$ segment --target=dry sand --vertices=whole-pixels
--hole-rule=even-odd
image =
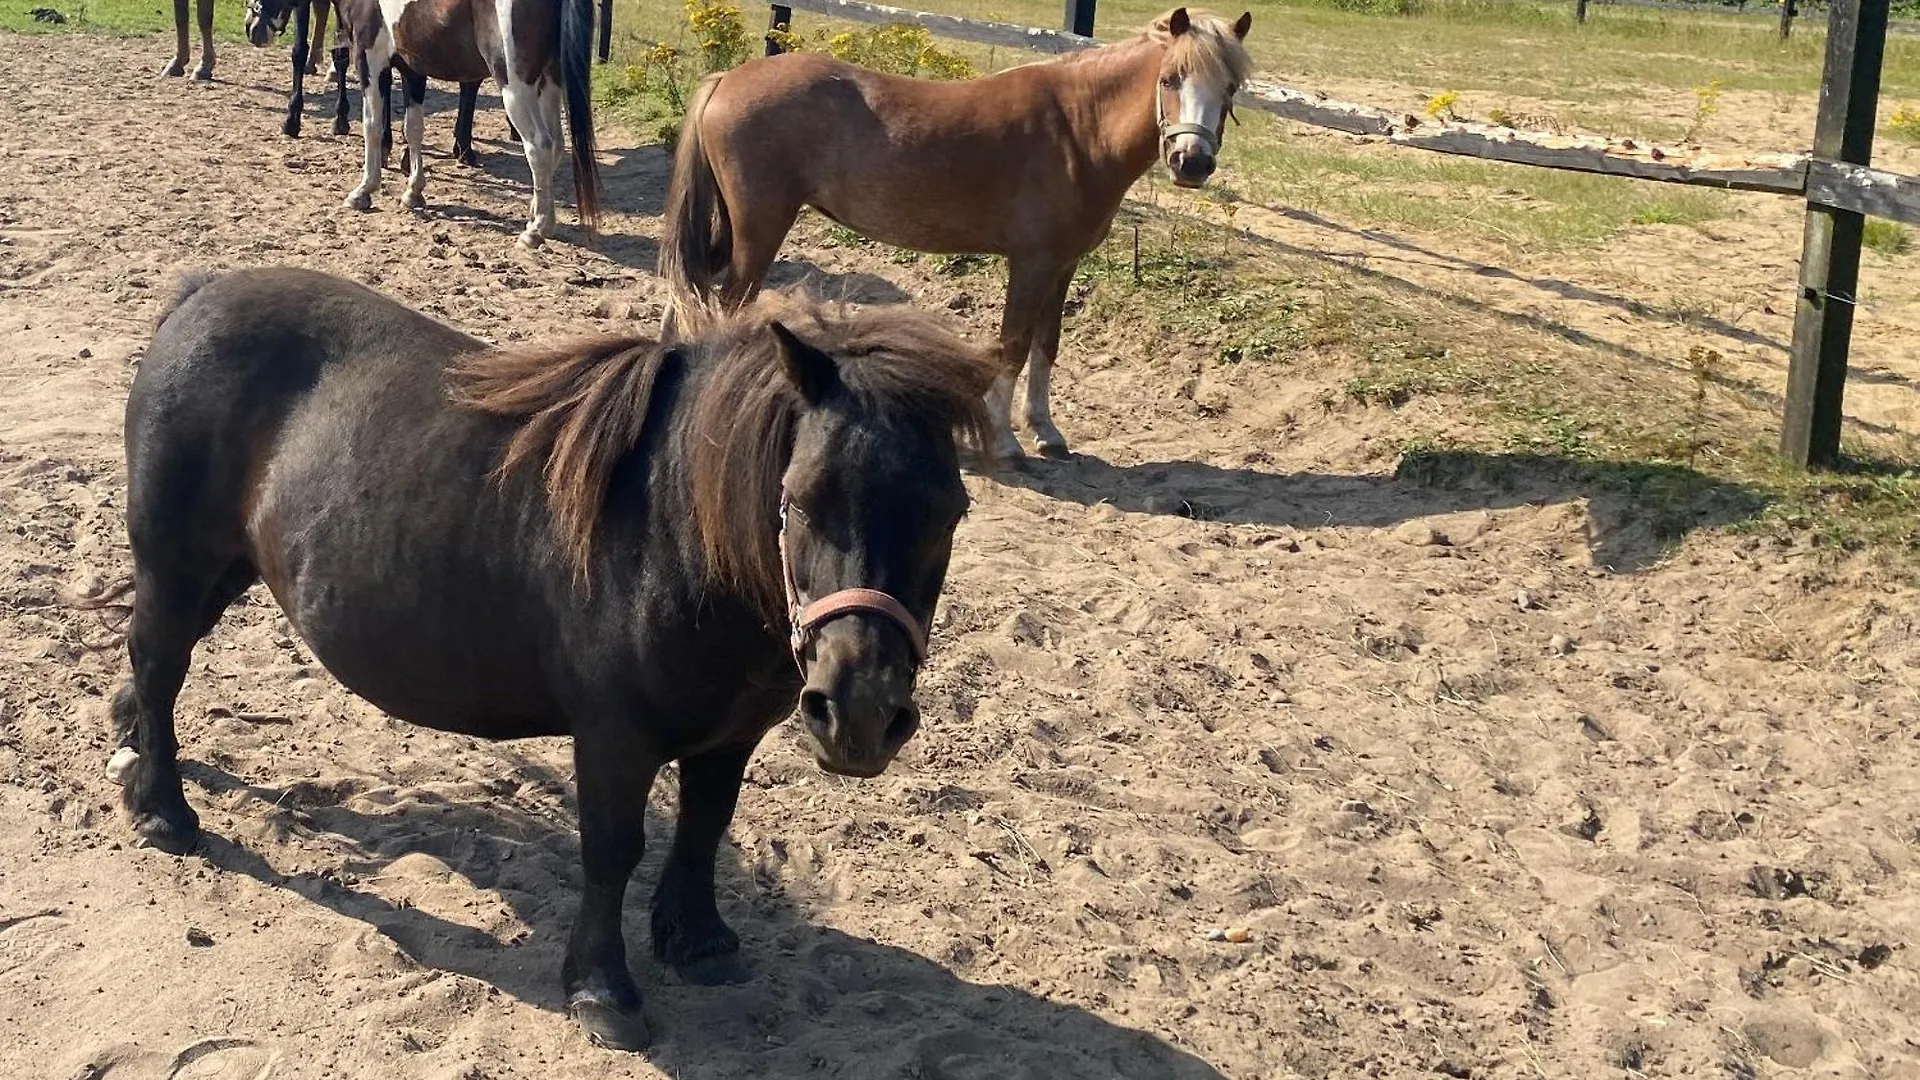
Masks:
[[[97,628],[61,606],[62,591],[126,571],[119,425],[132,364],[176,269],[288,262],[346,272],[481,335],[525,339],[654,316],[651,262],[664,156],[611,135],[605,161],[615,215],[597,252],[562,237],[538,254],[516,249],[526,174],[494,105],[480,117],[482,171],[446,162],[452,111],[438,94],[426,219],[399,212],[393,181],[370,216],[339,211],[357,152],[314,122],[299,142],[277,135],[284,52],[226,49],[215,85],[154,79],[164,42],[0,36],[10,100],[0,175],[0,1077],[339,1077],[828,1077],[931,1080],[1282,1077],[1920,1076],[1920,665],[1915,599],[1881,571],[1769,541],[1700,532],[1664,558],[1605,495],[1551,482],[1410,481],[1371,448],[1381,413],[1307,406],[1341,375],[1330,367],[1242,365],[1224,374],[1224,404],[1200,416],[1177,358],[1068,353],[1055,415],[1085,459],[968,481],[973,492],[923,689],[927,725],[886,777],[858,784],[820,774],[781,729],[758,755],[720,871],[721,901],[759,975],[735,989],[679,986],[646,956],[643,917],[656,860],[637,875],[627,923],[659,1042],[645,1058],[593,1049],[565,1018],[556,973],[579,878],[564,743],[495,746],[405,727],[349,696],[316,666],[263,593],[248,596],[198,652],[178,713],[189,793],[208,835],[189,858],[134,849],[103,766],[110,748],[105,705],[125,658],[83,650]],[[945,302],[955,286],[857,251],[797,249],[855,296]],[[1516,297],[1436,259],[1419,287],[1471,289],[1494,316],[1518,303],[1576,304],[1558,292]],[[1714,267],[1791,259],[1798,231],[1786,226],[1718,253]],[[1555,277],[1608,288],[1606,252]],[[1281,219],[1277,238],[1312,252],[1322,232]],[[1791,273],[1728,285],[1790,296]]]

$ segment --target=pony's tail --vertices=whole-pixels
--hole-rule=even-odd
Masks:
[[[561,19],[561,65],[577,204],[582,222],[591,234],[597,227],[600,213],[600,189],[591,101],[591,73],[595,23],[594,0],[563,0]]]
[[[83,595],[66,597],[68,605],[78,610],[94,612],[99,621],[105,636],[81,641],[83,650],[89,652],[104,652],[116,649],[126,643],[128,624],[133,610],[131,600],[135,583],[134,577],[129,576],[117,582],[99,587]]]
[[[656,272],[669,288],[668,322],[679,336],[695,336],[712,323],[713,263],[728,243],[727,209],[701,135],[701,122],[705,109],[722,76],[716,73],[703,79],[689,101],[674,152],[674,167],[663,217],[664,222]]]

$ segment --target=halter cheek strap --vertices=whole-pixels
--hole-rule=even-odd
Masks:
[[[826,622],[850,614],[871,614],[885,618],[902,630],[908,640],[916,669],[925,661],[927,650],[927,630],[898,599],[882,591],[865,588],[852,588],[839,590],[802,605],[789,551],[788,536],[789,497],[783,492],[780,505],[779,551],[790,624],[790,647],[797,667],[805,674],[804,654],[808,641]]]
[[[1204,125],[1191,123],[1168,124],[1165,111],[1165,88],[1157,85],[1155,89],[1156,121],[1160,134],[1161,143],[1163,147],[1179,136],[1185,134],[1193,135],[1200,139],[1210,154],[1217,156],[1222,142],[1225,120],[1231,113],[1231,103],[1223,110],[1221,131],[1217,131]]]

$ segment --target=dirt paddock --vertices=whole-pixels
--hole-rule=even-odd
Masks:
[[[264,593],[250,594],[198,653],[178,711],[189,794],[208,835],[188,858],[134,849],[109,781],[107,705],[125,656],[86,650],[98,628],[62,606],[67,591],[125,572],[120,415],[133,364],[176,270],[287,262],[345,272],[484,337],[522,340],[655,317],[650,268],[665,156],[607,133],[608,235],[588,249],[570,227],[540,253],[517,249],[527,173],[496,106],[480,115],[482,169],[447,162],[451,111],[430,120],[429,214],[400,213],[393,173],[371,215],[340,211],[357,154],[316,120],[298,142],[278,136],[284,51],[224,50],[217,84],[156,80],[161,41],[0,36],[10,97],[0,176],[0,1075],[10,1078],[333,1077],[830,1077],[916,1080],[1350,1077],[1920,1076],[1920,629],[1913,599],[1881,571],[1770,540],[1702,531],[1668,554],[1648,547],[1603,491],[1398,478],[1367,449],[1368,411],[1306,408],[1323,387],[1280,370],[1236,372],[1232,408],[1205,417],[1169,403],[1182,376],[1153,357],[1068,355],[1055,414],[1085,458],[968,480],[973,494],[923,686],[927,725],[886,777],[856,784],[819,773],[781,728],[756,758],[720,871],[722,905],[758,974],[741,988],[679,986],[646,954],[645,914],[656,857],[637,876],[626,923],[658,1043],[644,1058],[593,1049],[565,1017],[556,974],[579,879],[565,744],[494,745],[407,728],[344,693],[305,653]],[[951,287],[855,249],[795,250],[851,296],[944,302]]]

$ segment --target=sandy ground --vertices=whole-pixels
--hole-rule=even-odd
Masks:
[[[178,712],[189,786],[208,838],[189,858],[133,849],[104,769],[107,701],[125,659],[84,650],[97,628],[61,606],[63,591],[126,571],[118,425],[132,364],[175,269],[287,262],[344,271],[489,338],[522,339],[653,315],[651,260],[664,157],[611,135],[605,161],[616,213],[597,252],[562,239],[537,254],[516,249],[526,176],[496,108],[481,115],[483,170],[433,160],[425,218],[399,213],[392,181],[370,216],[339,211],[356,152],[314,123],[297,143],[277,135],[283,53],[227,49],[215,85],[154,80],[163,42],[0,36],[13,103],[0,164],[0,1069],[5,1078],[602,1077],[1088,1078],[1920,1076],[1920,728],[1920,613],[1886,573],[1773,541],[1700,533],[1663,558],[1604,495],[1545,481],[1403,480],[1370,447],[1376,412],[1306,407],[1342,375],[1332,365],[1239,365],[1220,406],[1200,416],[1172,358],[1072,355],[1060,379],[1056,415],[1084,458],[976,479],[923,689],[927,725],[886,777],[856,784],[820,774],[779,730],[756,759],[720,872],[722,903],[759,975],[742,988],[683,987],[651,962],[642,943],[654,859],[639,874],[627,923],[659,1042],[644,1059],[592,1049],[564,1017],[556,973],[579,878],[564,743],[493,746],[405,727],[347,695],[318,668],[262,593],[235,609],[198,654]],[[1419,287],[1471,290],[1493,326],[1525,303],[1581,306],[1561,293],[1618,289],[1604,254],[1554,275],[1577,289],[1530,291],[1431,259]],[[945,302],[954,287],[858,252],[797,249],[854,296]],[[1706,240],[1712,267],[1754,269],[1754,245]],[[1325,231],[1296,221],[1275,237],[1320,260]],[[1790,296],[1791,274],[1731,283]],[[428,128],[437,155],[451,140],[446,110]],[[1655,310],[1669,298],[1652,287],[1625,294]],[[1762,262],[1798,243],[1769,233]]]

